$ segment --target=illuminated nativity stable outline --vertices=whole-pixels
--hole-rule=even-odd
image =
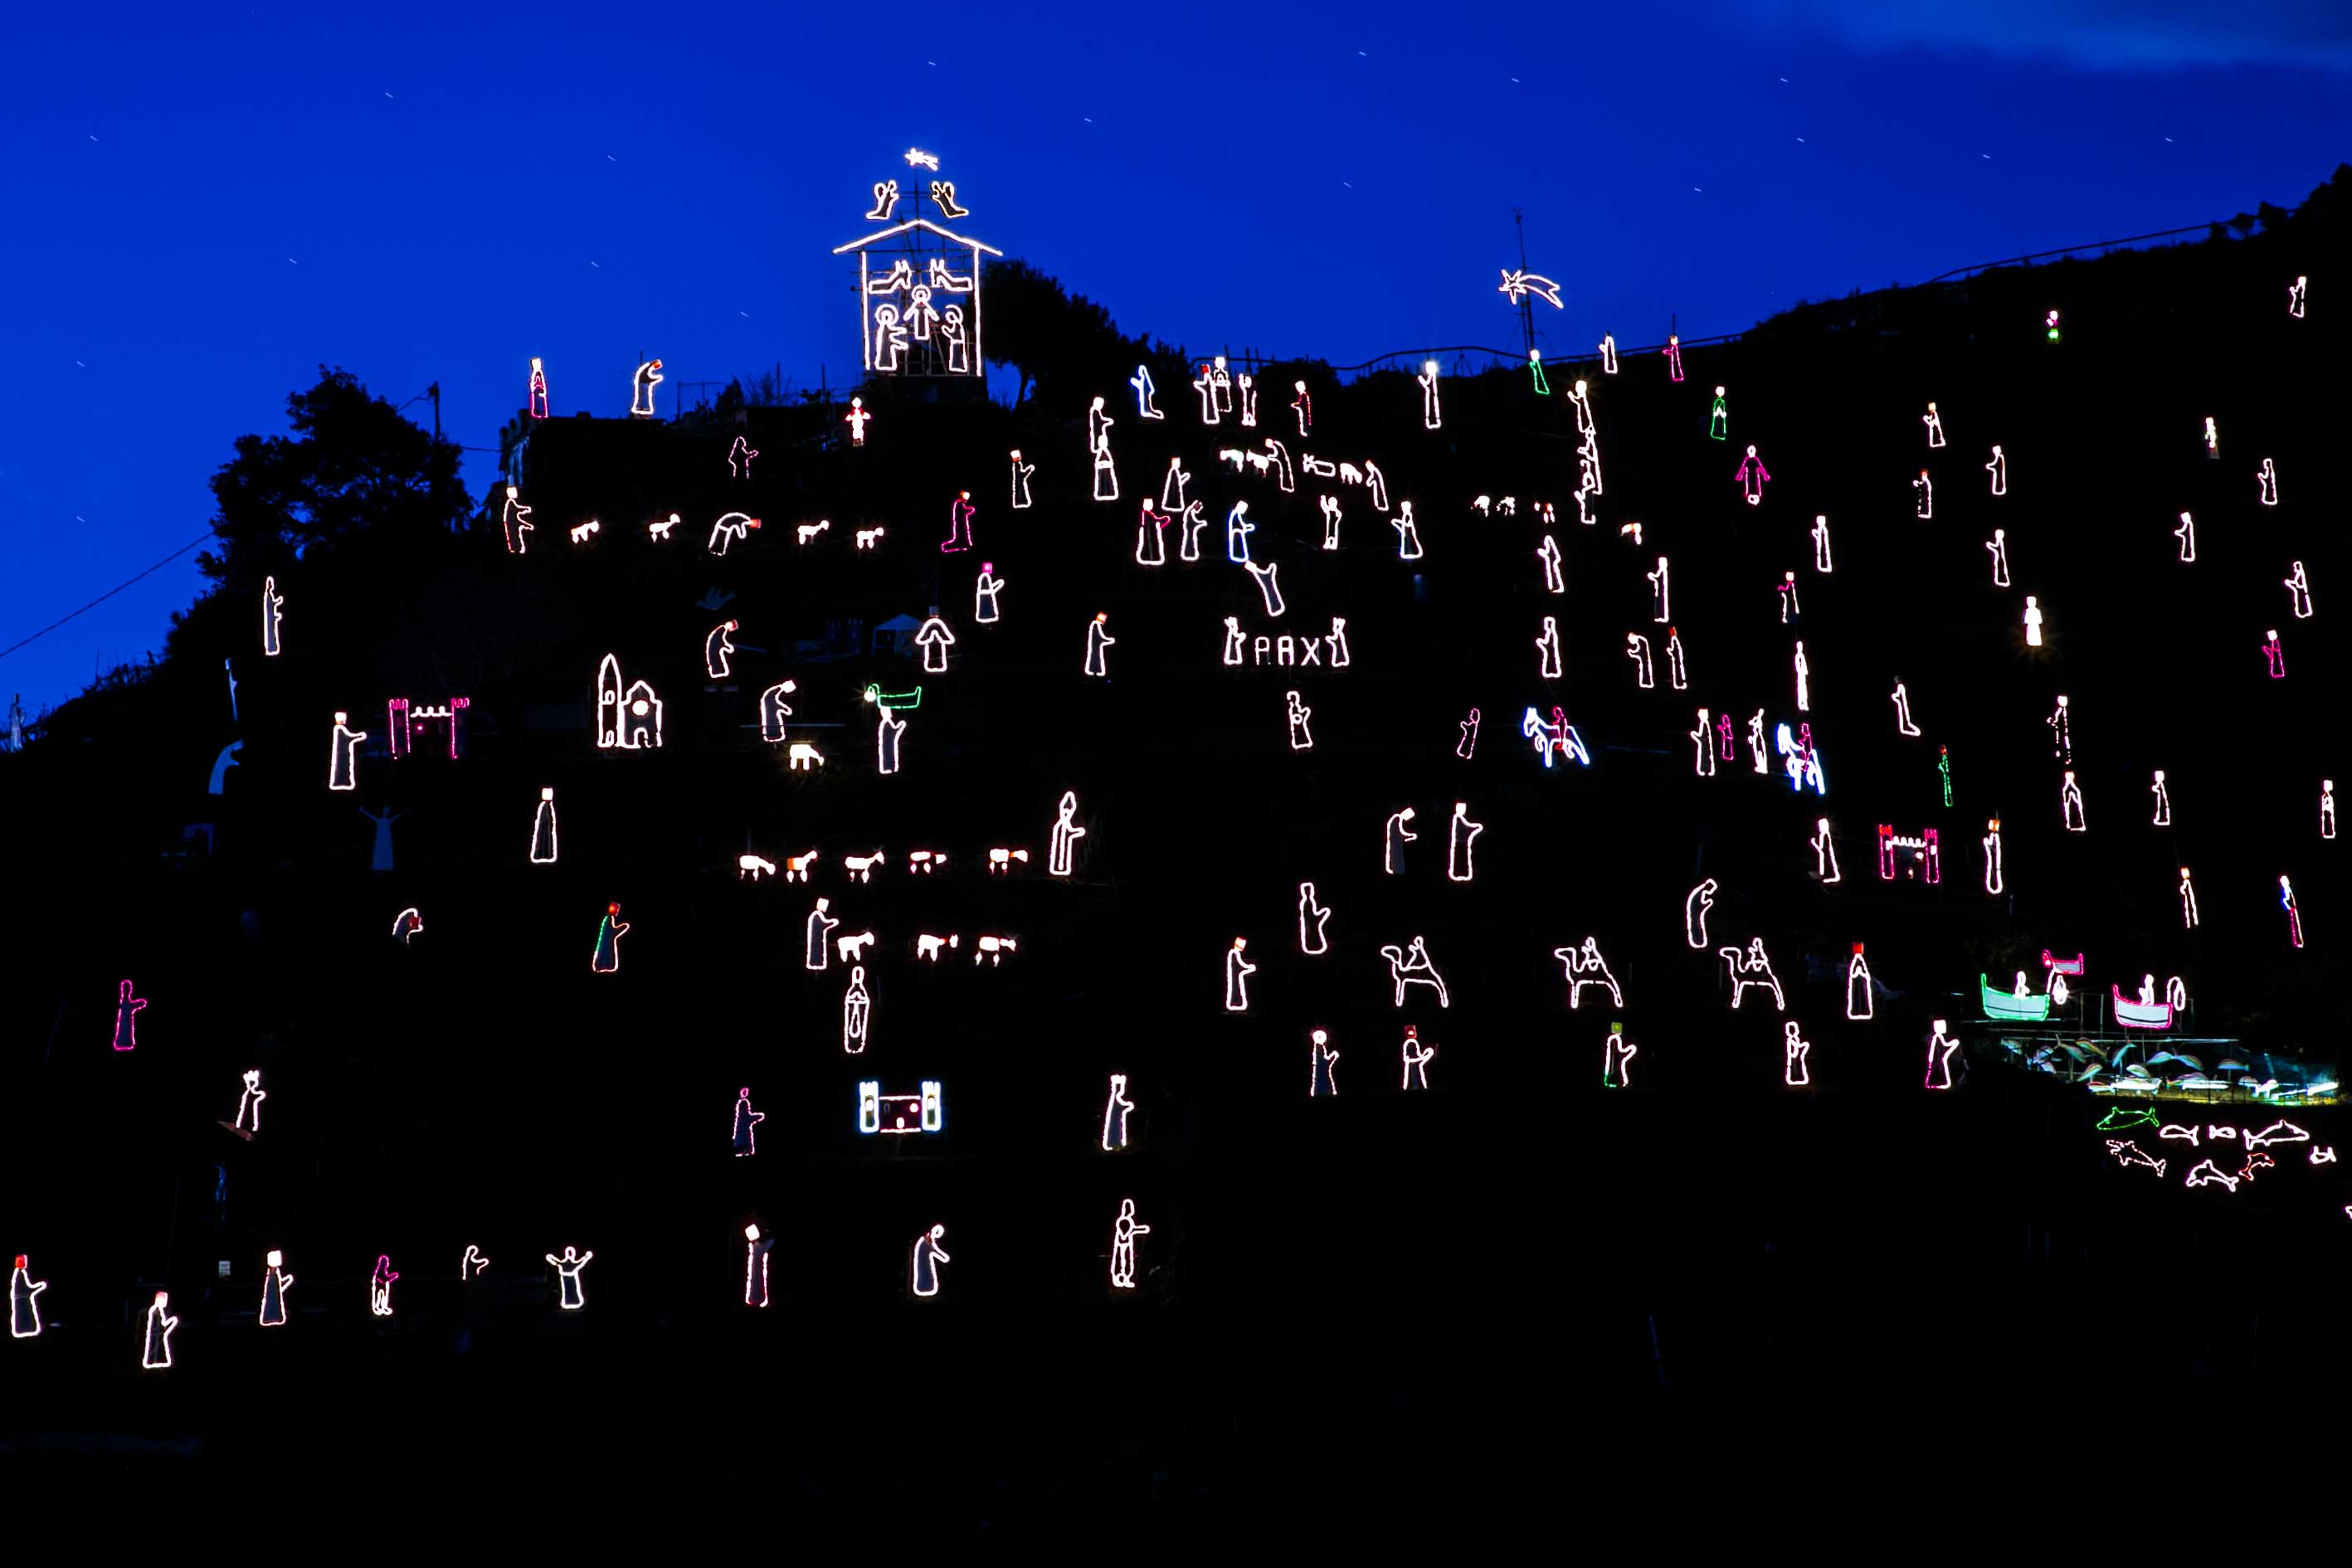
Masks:
[[[954,182],[931,179],[922,184],[910,177],[907,193],[896,178],[876,183],[867,220],[888,226],[833,248],[832,255],[857,255],[862,364],[868,374],[912,377],[985,377],[982,334],[982,256],[1003,258],[1003,251],[923,216],[927,201],[943,221],[962,218],[969,211],[958,204]],[[937,171],[937,158],[909,148],[907,166]],[[912,216],[895,222],[901,201],[908,203]]]

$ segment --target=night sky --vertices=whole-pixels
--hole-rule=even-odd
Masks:
[[[775,367],[796,387],[854,378],[856,349],[839,243],[865,233],[866,190],[916,144],[937,153],[972,215],[963,227],[1108,305],[1121,325],[1206,352],[1231,345],[1354,363],[1393,349],[1513,342],[1496,269],[1517,260],[1510,209],[1526,210],[1529,264],[1562,282],[1565,311],[1538,307],[1552,354],[1580,353],[1610,331],[1628,344],[1736,331],[1801,299],[1925,278],[1967,263],[2297,203],[2347,155],[2352,12],[2324,6],[2000,3],[1966,8],[1791,4],[1752,7],[42,7],[13,19],[11,89],[4,100],[9,375],[0,379],[0,491],[14,550],[0,585],[0,647],[17,640],[205,531],[209,479],[240,433],[282,431],[285,395],[337,363],[397,405],[438,380],[452,437],[484,448],[523,399],[528,356],[545,357],[556,411],[622,412],[639,357],[666,359],[665,395]],[[0,664],[0,688],[36,710],[152,647],[201,584],[189,555]],[[478,491],[492,458],[472,454],[467,479]]]

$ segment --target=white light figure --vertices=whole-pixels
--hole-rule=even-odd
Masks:
[[[2184,929],[2195,929],[2200,923],[2200,916],[2189,868],[2180,867],[2178,891],[2180,902]]]
[[[2292,563],[2291,574],[2282,581],[2290,595],[2291,608],[2295,618],[2309,618],[2313,611],[2304,562],[2298,559]]]
[[[1706,930],[1706,916],[1713,904],[1719,885],[1714,878],[1707,878],[1692,889],[1685,899],[1685,935],[1687,946],[1696,951],[1704,951],[1708,944]]]
[[[1560,595],[1565,593],[1564,580],[1561,568],[1561,553],[1554,537],[1547,532],[1536,553],[1541,563],[1545,579],[1545,592],[1554,595]]]
[[[1485,830],[1485,826],[1466,817],[1466,803],[1456,801],[1449,825],[1449,856],[1447,875],[1450,881],[1467,883],[1473,879],[1475,838]]]
[[[1224,635],[1221,655],[1222,664],[1230,667],[1242,666],[1244,649],[1246,639],[1241,630],[1237,616],[1223,616]]]
[[[957,639],[932,605],[929,615],[919,628],[913,638],[914,645],[922,650],[922,668],[927,673],[945,673],[948,667],[947,648],[954,645]]]
[[[673,512],[665,519],[649,521],[647,527],[649,538],[656,542],[665,542],[669,540],[672,531],[681,520],[678,514]]]
[[[804,925],[804,967],[810,971],[823,971],[826,966],[831,931],[841,923],[839,919],[829,915],[830,899],[820,897],[815,900],[814,907]]]
[[[347,711],[335,711],[331,740],[331,755],[329,788],[333,791],[352,791],[356,789],[356,753],[359,743],[368,738],[366,732],[350,729]]]
[[[2184,563],[2193,563],[2196,558],[2196,545],[2195,526],[2191,513],[2185,510],[2179,513],[2180,525],[2171,532],[2179,541],[2179,560]]]
[[[1639,1047],[1626,1037],[1622,1022],[1612,1022],[1604,1044],[1603,1087],[1612,1089],[1630,1088],[1630,1061],[1639,1054]]]
[[[1100,1145],[1104,1152],[1115,1152],[1127,1148],[1129,1141],[1128,1119],[1135,1108],[1126,1093],[1129,1079],[1127,1074],[1109,1074],[1109,1089],[1103,1119]]]
[[[567,1245],[560,1258],[553,1254],[544,1255],[546,1262],[556,1269],[559,1277],[559,1304],[562,1310],[576,1310],[584,1309],[584,1284],[581,1272],[593,1258],[593,1250],[583,1254],[574,1247]]]
[[[2074,832],[2086,831],[2082,795],[2073,770],[2064,770],[2062,786],[2062,817],[2066,830]]]
[[[1252,562],[1244,563],[1244,569],[1255,582],[1261,592],[1265,613],[1271,617],[1279,617],[1286,607],[1278,586],[1278,563],[1259,564]]]
[[[1180,538],[1180,559],[1188,563],[1197,563],[1200,559],[1199,539],[1205,527],[1206,521],[1202,504],[1198,499],[1185,502],[1179,518]]]
[[[1115,1222],[1110,1265],[1110,1279],[1113,1289],[1135,1289],[1136,1248],[1135,1237],[1149,1233],[1151,1227],[1136,1223],[1134,1199],[1121,1199],[1120,1208]]]
[[[2023,617],[2027,646],[2036,647],[2043,646],[2042,637],[2043,616],[2035,595],[2028,595],[2025,600]]]
[[[633,376],[633,400],[630,416],[650,418],[656,415],[654,404],[655,387],[667,378],[661,374],[663,362],[657,358],[640,363]]]
[[[1200,375],[1192,380],[1190,384],[1200,399],[1200,416],[1202,425],[1211,426],[1221,424],[1221,413],[1217,393],[1217,385],[1209,364],[1202,363]]]
[[[266,1254],[266,1269],[258,1316],[258,1323],[264,1327],[283,1326],[287,1321],[286,1293],[296,1282],[293,1276],[283,1271],[283,1252],[273,1249]]]
[[[1391,520],[1391,525],[1399,534],[1398,554],[1400,559],[1410,561],[1423,559],[1423,552],[1412,511],[1412,502],[1409,500],[1400,501],[1401,514]]]
[[[1250,560],[1246,537],[1255,531],[1255,525],[1246,519],[1247,501],[1236,501],[1228,515],[1225,524],[1226,552],[1229,562],[1247,565]]]
[[[1335,1068],[1340,1054],[1328,1047],[1328,1031],[1318,1027],[1310,1033],[1310,1098],[1337,1096]]]
[[[1109,442],[1109,429],[1117,421],[1103,410],[1103,397],[1096,396],[1087,414],[1087,437],[1092,471],[1092,496],[1097,502],[1118,500],[1118,480]]]
[[[1244,373],[1234,379],[1239,400],[1239,424],[1244,427],[1255,427],[1257,423],[1256,405],[1257,392],[1254,376]]]
[[[10,1285],[11,1336],[19,1339],[38,1337],[42,1331],[37,1303],[37,1295],[48,1288],[48,1282],[32,1280],[27,1271],[28,1258],[26,1255],[16,1255]]]
[[[2261,504],[2274,507],[2277,503],[2277,477],[2273,459],[2265,457],[2257,471],[2258,489]]]
[[[1246,938],[1235,936],[1225,956],[1224,968],[1224,1011],[1239,1013],[1247,1011],[1246,976],[1256,972],[1258,966],[1247,961],[1244,955]]]
[[[845,416],[845,423],[850,425],[852,446],[862,447],[866,439],[866,426],[875,416],[864,408],[861,396],[852,396],[849,412]]]
[[[1776,592],[1779,597],[1780,624],[1787,625],[1801,618],[1801,609],[1794,572],[1784,572],[1782,582],[1776,585]]]
[[[1800,712],[1810,711],[1809,673],[1810,666],[1805,656],[1803,639],[1796,639],[1792,662],[1795,683],[1795,706]]]
[[[735,1157],[748,1157],[756,1154],[756,1127],[766,1120],[766,1114],[753,1109],[749,1099],[750,1088],[740,1088],[737,1100],[732,1105],[730,1116],[730,1145]]]
[[[724,557],[732,544],[747,542],[750,532],[758,530],[762,526],[761,520],[739,511],[729,511],[716,519],[707,542],[707,552]]]
[[[1759,936],[1752,939],[1746,950],[1734,946],[1718,947],[1718,954],[1726,961],[1733,989],[1731,1006],[1737,1011],[1747,990],[1751,987],[1766,988],[1772,995],[1776,1011],[1786,1012],[1783,994]]]
[[[1328,493],[1318,497],[1318,507],[1324,524],[1323,550],[1336,552],[1340,547],[1340,532],[1342,511],[1337,497]]]
[[[2266,630],[2266,642],[2262,646],[2270,678],[2275,679],[2283,679],[2285,673],[2283,650],[2275,629]]]
[[[949,532],[940,548],[942,553],[962,552],[975,544],[971,523],[977,511],[970,500],[971,491],[963,490],[950,504],[950,521]]]
[[[1657,559],[1656,570],[1643,574],[1653,589],[1653,621],[1657,624],[1666,624],[1670,619],[1670,570],[1668,558],[1661,554]]]
[[[1853,944],[1845,983],[1845,1015],[1849,1020],[1866,1021],[1874,1016],[1874,982],[1864,954],[1864,944],[1856,942]]]
[[[1671,334],[1667,345],[1661,352],[1667,359],[1671,382],[1678,384],[1685,380],[1678,337]]]
[[[1328,925],[1331,913],[1330,908],[1317,903],[1315,885],[1311,880],[1299,883],[1297,911],[1297,926],[1299,948],[1302,954],[1313,956],[1328,952]]]
[[[1265,440],[1265,457],[1262,462],[1254,455],[1251,459],[1262,474],[1269,468],[1274,472],[1279,489],[1286,494],[1295,492],[1295,477],[1286,447],[1277,438],[1268,437]]]
[[[1128,384],[1134,389],[1139,417],[1152,420],[1164,419],[1164,414],[1156,407],[1154,401],[1156,388],[1147,365],[1138,364],[1135,375],[1128,378]]]
[[[2150,791],[2156,799],[2152,825],[2158,826],[2171,826],[2171,810],[2165,770],[2155,769]]]
[[[1542,632],[1534,642],[1539,652],[1539,670],[1542,679],[1558,679],[1561,672],[1559,638],[1555,617],[1546,616],[1542,620]]]
[[[740,627],[739,622],[731,618],[719,624],[707,634],[704,654],[708,678],[716,681],[730,678],[734,649],[730,634]]]
[[[1682,690],[1688,689],[1685,650],[1676,628],[1669,626],[1664,652],[1668,667],[1669,685],[1672,689]]]
[[[1186,506],[1185,489],[1192,476],[1181,468],[1180,456],[1171,456],[1166,474],[1163,479],[1163,487],[1160,504],[1162,509],[1172,513],[1181,513]]]
[[[542,787],[535,810],[529,858],[531,864],[554,864],[558,858],[557,821],[551,787]]]
[[[2305,311],[2307,277],[2299,275],[2288,288],[2289,300],[2288,306],[2290,318],[2304,319]]]
[[[1932,516],[1932,481],[1927,470],[1922,468],[1918,478],[1912,482],[1916,492],[1915,515],[1921,520],[1930,520]]]
[[[1832,571],[1830,531],[1825,514],[1817,514],[1811,533],[1815,552],[1815,570],[1821,574],[1829,575]]]
[[[1927,1053],[1927,1066],[1923,1087],[1931,1090],[1949,1090],[1952,1087],[1950,1059],[1958,1047],[1958,1041],[1946,1037],[1947,1021],[1939,1018],[1932,1020],[1932,1032]]]
[[[1818,817],[1815,833],[1806,841],[1815,853],[1817,861],[1816,877],[1825,885],[1838,883],[1842,879],[1836,858],[1830,818]]]
[[[984,562],[975,583],[974,596],[974,617],[977,624],[994,625],[1000,618],[998,596],[1006,581],[993,575],[992,563]]]
[[[1439,365],[1433,358],[1425,363],[1416,379],[1423,391],[1424,429],[1434,430],[1442,426],[1439,387]]]
[[[940,1287],[939,1265],[952,1259],[938,1244],[944,1232],[944,1225],[936,1224],[919,1237],[913,1247],[910,1269],[910,1286],[912,1293],[919,1298],[936,1298]]]
[[[168,1313],[168,1293],[158,1289],[145,1316],[142,1365],[144,1370],[168,1370],[173,1364],[170,1338],[181,1321]]]
[[[1940,448],[1946,446],[1945,435],[1937,405],[1933,400],[1927,404],[1927,411],[1921,419],[1927,429],[1927,447],[1931,449]]]
[[[1427,985],[1436,991],[1441,1008],[1450,1007],[1450,998],[1445,985],[1426,952],[1423,936],[1415,935],[1403,951],[1390,943],[1379,949],[1390,965],[1393,989],[1393,1005],[1403,1007],[1405,989],[1412,984]]]
[[[1335,616],[1330,618],[1330,629],[1325,639],[1328,647],[1328,665],[1335,669],[1349,668],[1350,657],[1346,632],[1346,617]]]
[[[1979,839],[1984,854],[1984,889],[1989,896],[1999,896],[2003,892],[2000,833],[1999,818],[1992,818],[1988,820],[1988,832]]]
[[[2011,583],[2005,542],[2005,529],[1995,528],[1992,539],[1983,546],[1990,554],[1993,584],[1999,587],[2010,587]]]
[[[1697,777],[1713,777],[1716,772],[1716,760],[1714,745],[1714,733],[1708,710],[1701,708],[1696,710],[1697,728],[1685,733],[1695,742],[1694,771]]]
[[[1891,699],[1895,707],[1898,733],[1915,737],[1922,734],[1911,717],[1907,691],[1904,682],[1897,679]]]
[[[734,439],[727,457],[731,478],[748,479],[751,476],[751,462],[759,456],[758,450],[749,447],[747,437],[739,434]]]
[[[1418,836],[1407,826],[1415,816],[1414,808],[1407,806],[1390,816],[1384,824],[1383,839],[1383,868],[1387,875],[1402,875],[1405,868],[1403,845],[1416,840]]]
[[[1748,742],[1751,751],[1752,771],[1759,775],[1769,773],[1764,730],[1764,710],[1759,708],[1747,722]]]
[[[1627,634],[1626,657],[1634,664],[1638,689],[1650,689],[1654,688],[1654,671],[1648,638],[1638,634]]]
[[[1984,467],[1990,476],[1990,494],[1996,497],[2006,496],[2006,460],[2000,444],[1994,444],[1991,447],[1991,458]]]
[[[274,576],[265,577],[265,585],[262,600],[263,606],[262,644],[265,657],[277,657],[282,652],[279,635],[284,597],[276,592]]]
[[[1034,464],[1024,464],[1020,449],[1012,449],[1010,453],[1011,479],[1011,507],[1015,510],[1028,510],[1032,505],[1031,479],[1035,471]]]
[[[2305,944],[2297,900],[2288,877],[2283,874],[2278,879],[2280,889],[2280,903],[2287,917],[2291,944],[2299,950]]]
[[[2324,839],[2333,839],[2336,836],[2336,808],[2332,779],[2323,778],[2319,809],[2320,837]]]
[[[774,1244],[774,1237],[764,1236],[755,1222],[746,1226],[743,1233],[746,1240],[745,1304],[750,1307],[763,1309],[770,1305],[769,1271],[769,1254]]]
[[[1580,1006],[1581,991],[1588,986],[1599,986],[1608,991],[1612,1008],[1623,1006],[1622,990],[1606,963],[1594,937],[1587,936],[1579,946],[1554,948],[1553,956],[1562,963],[1569,988],[1568,1005],[1572,1011]]]
[[[1117,639],[1110,637],[1106,630],[1107,613],[1097,612],[1087,626],[1086,648],[1082,672],[1088,677],[1107,678],[1106,648],[1116,644]]]
[[[528,385],[529,397],[528,409],[530,418],[542,419],[549,417],[548,386],[541,356],[531,356],[530,361],[530,370]]]
[[[845,1054],[862,1054],[867,1044],[871,1013],[871,998],[865,983],[863,965],[854,965],[843,1005],[843,1047]]]
[[[2204,419],[2203,440],[2209,460],[2218,460],[2218,432],[2215,417],[2208,416]]]
[[[1313,710],[1302,704],[1299,694],[1296,689],[1286,692],[1287,722],[1290,748],[1295,751],[1312,749],[1313,742],[1309,723]]]
[[[509,485],[505,488],[505,498],[502,507],[502,527],[508,552],[519,555],[527,553],[527,534],[536,528],[529,520],[533,507],[520,502],[518,487]]]
[[[2057,696],[2053,713],[2044,724],[2053,731],[2053,756],[2064,762],[2071,762],[2071,712],[2069,700],[2063,692]]]
[[[1402,1072],[1402,1090],[1408,1092],[1417,1088],[1427,1091],[1426,1066],[1435,1056],[1435,1047],[1423,1045],[1418,1038],[1415,1026],[1407,1025],[1401,1047]]]
[[[392,1317],[391,1287],[400,1275],[390,1268],[388,1255],[380,1255],[369,1281],[369,1301],[372,1314],[380,1317]]]
[[[260,1087],[261,1073],[257,1068],[245,1070],[241,1078],[242,1090],[235,1121],[231,1130],[248,1137],[257,1132],[260,1104],[269,1096]]]
[[[1734,478],[1743,486],[1745,501],[1751,506],[1759,506],[1764,485],[1770,478],[1759,458],[1756,447],[1751,443]]]
[[[469,1244],[461,1258],[460,1281],[469,1282],[478,1279],[487,1269],[490,1260],[480,1253],[477,1246]]]
[[[1312,409],[1311,399],[1303,380],[1294,381],[1295,396],[1290,405],[1296,413],[1299,437],[1304,439],[1311,434]],[[1250,418],[1244,417],[1244,424],[1254,423]]]
[[[1072,852],[1076,840],[1087,836],[1088,830],[1076,824],[1076,796],[1074,791],[1065,793],[1059,801],[1056,820],[1052,826],[1048,870],[1050,875],[1066,879],[1072,875]]]

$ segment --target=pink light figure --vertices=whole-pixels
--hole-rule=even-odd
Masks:
[[[768,1254],[775,1244],[772,1237],[763,1236],[758,1224],[746,1225],[744,1231],[747,1246],[745,1300],[747,1306],[764,1309],[770,1304]]]
[[[2266,631],[2266,641],[2262,647],[2268,668],[2269,678],[2275,679],[2283,679],[2285,673],[2283,650],[2275,628]]]
[[[1760,504],[1763,485],[1771,479],[1759,459],[1756,447],[1750,443],[1735,476],[1736,480],[1742,485],[1747,503],[1752,506]]]
[[[2300,950],[2305,944],[2298,904],[2288,877],[2283,874],[2278,879],[2281,893],[2280,902],[2287,916],[2292,945]]]
[[[1480,720],[1480,710],[1474,706],[1469,711],[1468,717],[1457,724],[1461,733],[1456,751],[1457,757],[1464,760],[1470,760],[1475,749]]]
[[[530,359],[530,369],[529,380],[529,410],[530,418],[542,420],[549,417],[549,402],[548,384],[541,360],[538,355]]]
[[[149,1005],[145,999],[132,997],[132,981],[124,978],[120,984],[111,1047],[118,1052],[131,1051],[136,1048],[135,1024],[136,1015]]]
[[[369,1291],[370,1309],[373,1315],[384,1318],[393,1315],[390,1287],[400,1277],[389,1265],[388,1255],[380,1255],[371,1277]]]
[[[1667,361],[1671,382],[1680,384],[1685,378],[1678,336],[1670,335],[1668,342],[1662,352]]]
[[[2310,618],[2312,612],[2310,595],[2304,563],[2299,559],[2293,562],[2291,573],[2283,582],[2290,595],[2291,607],[2295,618]]]
[[[950,506],[950,521],[949,533],[940,546],[940,552],[960,552],[972,547],[975,542],[972,535],[971,521],[976,510],[971,500],[971,492],[963,489]],[[961,534],[961,543],[957,542]]]
[[[1727,712],[1719,717],[1717,722],[1718,740],[1718,752],[1721,760],[1726,762],[1736,761],[1737,752],[1736,738],[1736,727],[1732,717]]]

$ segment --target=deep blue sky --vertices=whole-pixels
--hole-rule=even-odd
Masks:
[[[334,362],[398,404],[437,379],[455,437],[485,447],[522,399],[528,355],[546,358],[556,410],[623,411],[639,353],[661,354],[677,386],[775,366],[802,385],[850,373],[858,352],[836,244],[861,234],[867,191],[915,143],[938,153],[972,215],[962,226],[1107,303],[1123,325],[1204,350],[1230,342],[1351,363],[1393,348],[1511,340],[1496,269],[1517,258],[1509,209],[1525,208],[1531,264],[1562,281],[1568,309],[1540,322],[1563,353],[1612,331],[1628,342],[1737,330],[1796,300],[1925,277],[1967,262],[2221,217],[2264,199],[2293,205],[2352,152],[2352,7],[2159,0],[1866,6],[1808,0],[1749,6],[1355,5],[170,6],[38,5],[11,19],[11,89],[0,100],[0,283],[12,373],[0,380],[0,493],[9,549],[0,584],[0,647],[82,603],[205,530],[210,476],[240,432],[282,430],[284,396]],[[186,558],[0,663],[0,690],[35,709],[153,646],[200,582]]]

